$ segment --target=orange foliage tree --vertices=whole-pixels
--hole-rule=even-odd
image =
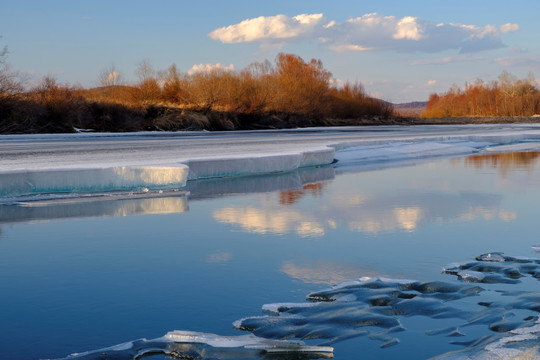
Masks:
[[[426,110],[421,114],[425,117],[483,116],[501,116],[505,117],[520,116],[531,116],[540,111],[540,91],[535,85],[534,77],[530,74],[528,78],[519,80],[505,71],[499,77],[498,81],[487,83],[479,80],[472,84],[466,84],[463,90],[454,85],[448,92],[441,94],[431,94],[427,103]]]

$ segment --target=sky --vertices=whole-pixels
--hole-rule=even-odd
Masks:
[[[204,71],[218,66],[239,70],[256,61],[274,60],[280,52],[296,54],[305,60],[320,59],[338,86],[347,81],[361,83],[368,94],[395,103],[427,100],[430,94],[445,92],[454,84],[461,87],[479,79],[486,81],[496,80],[503,70],[519,78],[526,78],[530,71],[540,78],[540,0],[421,0],[417,1],[389,0],[374,1],[360,0],[275,0],[271,1],[181,0],[126,1],[28,0],[0,0],[0,45],[9,47],[8,61],[13,69],[27,75],[29,87],[45,75],[54,76],[58,81],[90,87],[97,86],[99,75],[113,66],[126,82],[136,82],[136,67],[146,59],[156,70],[164,70],[174,63],[183,72]]]

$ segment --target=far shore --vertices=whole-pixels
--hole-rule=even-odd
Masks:
[[[82,128],[70,122],[57,122],[41,127],[35,126],[14,128],[9,131],[1,131],[0,135],[13,134],[75,133],[80,132],[129,132],[152,131],[160,132],[167,131],[224,131],[247,130],[292,129],[297,128],[316,127],[398,125],[408,126],[417,125],[453,125],[476,124],[511,124],[524,123],[529,124],[540,123],[540,116],[536,115],[531,117],[457,117],[427,118],[416,116],[404,116],[394,115],[390,116],[370,115],[354,118],[340,118],[318,117],[301,114],[277,113],[255,113],[247,114],[231,112],[192,110],[164,107],[151,106],[145,110],[117,111],[110,112],[106,118],[97,118],[90,122],[95,126]]]

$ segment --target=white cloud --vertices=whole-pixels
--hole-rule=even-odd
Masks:
[[[500,31],[503,33],[515,32],[520,30],[520,29],[519,25],[510,23],[507,23],[500,26]]]
[[[504,24],[499,27],[493,25],[479,26],[466,24],[442,23],[437,24],[431,21],[409,16],[400,18],[393,16],[384,16],[373,12],[362,16],[350,19],[342,23],[327,19],[323,14],[303,14],[292,17],[280,15],[247,19],[239,23],[216,29],[209,34],[210,38],[226,43],[260,42],[263,47],[269,44],[277,44],[284,45],[291,41],[312,40],[317,40],[334,51],[342,52],[347,51],[377,51],[392,50],[402,52],[438,52],[452,49],[456,49],[463,53],[479,51],[503,47],[501,34],[519,30],[519,25],[510,23]]]
[[[423,29],[421,25],[417,22],[417,18],[413,17],[405,17],[398,21],[396,27],[396,31],[393,35],[394,39],[402,39],[419,40],[424,37],[423,33]]]
[[[368,51],[373,49],[371,48],[363,47],[358,45],[348,44],[341,44],[337,45],[334,45],[330,46],[331,49],[337,52],[357,51]]]
[[[431,79],[433,80],[428,80],[427,84],[425,85],[429,86],[432,86],[436,84],[437,82],[438,81]]]
[[[304,35],[312,34],[316,28],[323,28],[325,24],[330,27],[333,26],[325,20],[323,14],[302,14],[291,18],[285,15],[279,15],[266,17],[262,16],[251,19],[247,19],[237,24],[219,28],[208,34],[212,39],[220,41],[224,43],[236,43],[269,40],[278,40],[298,38]]]
[[[107,82],[110,83],[116,83],[119,78],[120,78],[121,74],[115,71],[113,71],[108,74],[107,75]]]
[[[219,63],[215,64],[196,64],[192,66],[190,70],[188,70],[187,74],[191,75],[198,72],[209,72],[222,70],[223,71],[234,71],[235,69],[233,64],[228,65],[228,66]]]

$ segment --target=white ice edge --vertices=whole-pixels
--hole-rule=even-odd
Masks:
[[[267,318],[270,316],[266,315],[262,315],[264,316],[255,316],[245,317],[234,321],[232,324],[235,329],[241,329],[242,322],[249,319],[260,318]]]
[[[131,341],[100,349],[87,351],[79,353],[73,353],[62,359],[61,360],[65,359],[69,359],[86,356],[94,353],[112,351],[123,351],[131,349],[133,346],[134,341],[138,341],[136,340],[132,341]],[[138,339],[141,340],[146,340],[144,339]]]
[[[404,285],[409,284],[416,283],[418,280],[404,279],[395,278],[379,277],[373,277],[365,276],[355,280],[345,281],[335,285],[328,289],[331,290],[337,290],[348,287],[360,285],[365,285],[377,281],[381,281],[385,283],[398,284]]]
[[[188,180],[192,180],[209,178],[235,176],[259,174],[282,172],[290,171],[309,166],[317,166],[331,164],[334,160],[335,149],[327,146],[326,148],[314,149],[296,153],[270,154],[258,154],[255,156],[204,158],[184,161],[189,169],[189,173]]]
[[[508,345],[525,342],[536,342],[537,344],[540,337],[540,320],[537,320],[535,325],[520,328],[509,331],[511,335],[503,337],[497,341],[489,344],[484,347],[485,354],[481,352],[475,359],[493,358],[500,359],[522,359],[529,359],[529,357],[525,356],[530,351],[536,349],[538,352],[539,345],[534,345],[531,347],[526,347],[521,349],[517,348],[508,347]],[[540,357],[534,357],[534,359],[538,359]]]
[[[334,148],[327,147],[320,149],[312,149],[304,152],[281,154],[258,154],[254,156],[207,158],[190,160],[181,163],[150,165],[136,164],[138,165],[101,167],[99,165],[57,166],[53,168],[37,168],[22,170],[0,170],[0,179],[2,183],[0,190],[0,197],[9,197],[40,193],[108,191],[115,191],[142,188],[161,189],[183,188],[188,180],[284,172],[291,171],[305,167],[330,164],[334,159]]]
[[[306,345],[303,341],[287,340],[277,340],[261,338],[253,334],[249,334],[233,336],[224,336],[211,333],[206,333],[190,331],[175,330],[167,333],[161,337],[149,340],[141,339],[128,342],[105,348],[78,353],[74,353],[61,360],[66,360],[80,358],[95,354],[100,354],[114,351],[115,352],[127,351],[133,348],[135,342],[143,342],[148,344],[148,348],[142,347],[139,352],[140,356],[157,349],[165,350],[167,344],[175,343],[204,344],[214,348],[227,349],[241,348],[248,349],[262,350],[273,353],[285,352],[312,353],[330,354],[334,351],[333,347],[323,346],[314,346]]]
[[[19,196],[38,193],[79,192],[132,190],[139,188],[163,188],[184,187],[187,181],[188,167],[181,164],[153,166],[127,166],[105,167],[56,168],[45,170],[32,170],[7,172],[1,170],[0,177],[2,185],[0,189],[0,197]]]
[[[442,270],[443,274],[444,272],[453,271],[461,271],[461,267],[464,265],[468,264],[469,263],[464,261],[462,262],[453,262],[443,266]]]

